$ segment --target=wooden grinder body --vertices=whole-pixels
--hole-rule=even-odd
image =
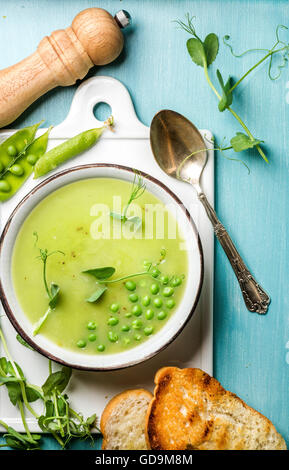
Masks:
[[[90,8],[79,13],[73,21],[71,26],[63,30],[54,31],[50,36],[42,39],[36,51],[31,55],[20,62],[0,72],[0,128],[12,122],[29,106],[42,95],[57,86],[66,86],[74,84],[77,79],[82,79],[93,65],[104,65],[114,60],[120,53],[123,47],[123,35],[116,21],[107,11],[97,8]]]

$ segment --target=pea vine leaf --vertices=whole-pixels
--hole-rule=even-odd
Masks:
[[[105,267],[101,268],[96,268],[83,271],[83,273],[92,275],[93,276],[98,280],[102,280],[110,278],[115,272],[115,268],[113,267]]]
[[[29,349],[33,351],[35,350],[18,334],[16,336],[17,341],[24,346]]]
[[[66,367],[62,367],[62,369],[61,370],[50,374],[49,376],[43,385],[42,388],[44,396],[49,398],[53,393],[53,392],[62,393],[63,391],[67,386],[71,377],[72,372],[71,368]]]
[[[92,303],[96,302],[103,294],[107,289],[108,288],[104,285],[99,285],[98,287],[97,285],[97,289],[87,300],[86,298],[87,302]]]
[[[206,53],[204,47],[204,46],[201,40],[196,38],[190,38],[189,40],[188,38],[186,45],[187,45],[187,49],[192,60],[195,64],[199,66],[204,67],[204,63],[206,60]]]
[[[224,81],[220,71],[218,69],[216,73],[220,85],[222,90],[222,96],[218,104],[218,108],[220,112],[222,112],[226,109],[232,104],[233,100],[233,95],[231,91],[230,92],[231,86],[231,78],[230,76],[225,84],[224,85]]]
[[[250,148],[253,148],[263,142],[262,140],[256,139],[254,138],[252,139],[245,134],[241,132],[237,132],[235,136],[230,140],[230,142],[235,152],[240,152],[244,150],[246,150]]]
[[[218,37],[215,33],[211,33],[206,36],[206,37],[203,44],[207,62],[207,66],[211,65],[215,60],[217,56],[219,49],[219,41]]]
[[[57,284],[53,283],[51,283],[50,288],[51,297],[49,303],[49,307],[54,310],[58,302],[60,293],[60,288]]]

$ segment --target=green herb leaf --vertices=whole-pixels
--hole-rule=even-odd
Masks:
[[[24,346],[33,351],[35,350],[21,337],[18,333],[16,336],[17,341]]]
[[[83,273],[92,275],[98,280],[102,280],[110,278],[115,272],[115,268],[113,267],[102,267],[104,268],[99,268],[91,269],[84,271],[83,272]]]
[[[99,285],[98,287],[97,285],[97,289],[87,300],[86,298],[87,302],[92,303],[96,302],[103,294],[107,289],[108,288],[104,285]]]
[[[38,333],[41,328],[52,311],[53,310],[49,307],[45,313],[33,326],[33,335],[34,337]]]
[[[28,386],[25,387],[27,399],[29,403],[34,402],[41,398],[42,398],[41,394],[35,389]]]
[[[189,40],[188,38],[186,45],[187,45],[187,49],[194,63],[199,66],[204,67],[204,63],[206,62],[206,53],[204,47],[204,46],[201,40],[196,38],[190,38]]]
[[[207,63],[208,66],[212,64],[216,58],[218,53],[219,47],[219,42],[218,37],[215,33],[211,33],[206,36],[203,45],[205,51]]]
[[[218,105],[219,111],[222,112],[226,109],[232,104],[233,100],[233,96],[231,92],[230,93],[231,85],[231,77],[229,77],[225,85],[223,79],[223,78],[219,70],[217,70],[216,74],[222,90],[222,97]]]
[[[251,139],[245,134],[241,132],[237,132],[235,136],[230,140],[230,142],[235,152],[240,152],[256,146],[263,142],[262,140],[256,139]]]
[[[19,401],[22,401],[22,394],[20,384],[15,382],[16,383],[8,383],[7,382],[6,387],[8,391],[9,398],[11,402],[15,407]]]
[[[72,369],[67,367],[62,367],[62,369],[61,370],[54,373],[50,374],[45,383],[43,384],[42,389],[45,397],[50,397],[53,391],[58,391],[56,392],[60,393],[65,389],[68,384],[71,377]]]
[[[57,304],[59,299],[60,289],[58,285],[54,283],[51,283],[50,289],[51,295],[50,302],[49,300],[49,305],[51,309],[55,309],[55,308]]]
[[[93,426],[96,420],[96,414],[95,414],[91,415],[91,416],[87,418],[86,423],[87,426]]]

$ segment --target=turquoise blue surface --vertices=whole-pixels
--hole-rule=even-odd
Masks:
[[[256,152],[248,152],[243,156],[251,171],[249,176],[244,165],[224,159],[220,154],[216,154],[216,209],[221,219],[230,232],[245,260],[259,281],[271,296],[272,302],[268,313],[265,317],[249,313],[244,306],[237,282],[220,246],[216,243],[215,272],[214,328],[214,374],[224,387],[239,395],[249,404],[270,418],[289,443],[289,300],[288,277],[289,265],[288,228],[289,222],[288,145],[289,105],[289,69],[285,69],[280,79],[274,82],[270,81],[264,64],[240,86],[233,105],[256,136],[266,141],[265,147],[270,161],[267,165]],[[274,42],[275,27],[280,23],[289,25],[289,3],[281,0],[214,0],[175,1],[163,0],[83,1],[75,0],[0,0],[0,63],[3,68],[18,61],[33,51],[41,38],[55,29],[67,26],[78,11],[85,7],[100,6],[113,13],[124,7],[133,17],[133,27],[125,32],[126,40],[125,50],[115,64],[92,70],[89,75],[110,75],[119,79],[127,86],[133,98],[138,116],[148,126],[153,116],[160,108],[171,108],[184,114],[199,127],[211,129],[220,144],[224,136],[229,138],[240,128],[229,113],[219,114],[215,97],[205,82],[202,69],[191,62],[185,47],[187,36],[183,31],[178,30],[172,20],[183,17],[187,11],[196,16],[196,26],[201,37],[214,30],[220,37],[230,33],[234,45],[238,51],[251,47],[270,47]],[[42,98],[25,113],[12,127],[17,127],[46,119],[45,126],[59,124],[67,115],[75,87],[54,90]],[[241,60],[232,57],[226,47],[222,46],[214,68],[220,67],[225,77],[230,74],[237,78],[260,56],[252,54]],[[45,448],[55,448],[53,441],[46,438]],[[83,448],[83,443],[78,443],[73,448]]]

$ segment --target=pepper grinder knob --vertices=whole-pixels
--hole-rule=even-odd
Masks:
[[[119,13],[118,11],[114,17],[114,18],[119,26],[119,27],[123,29],[127,27],[131,24],[132,21],[131,16],[126,10],[120,10]]]

